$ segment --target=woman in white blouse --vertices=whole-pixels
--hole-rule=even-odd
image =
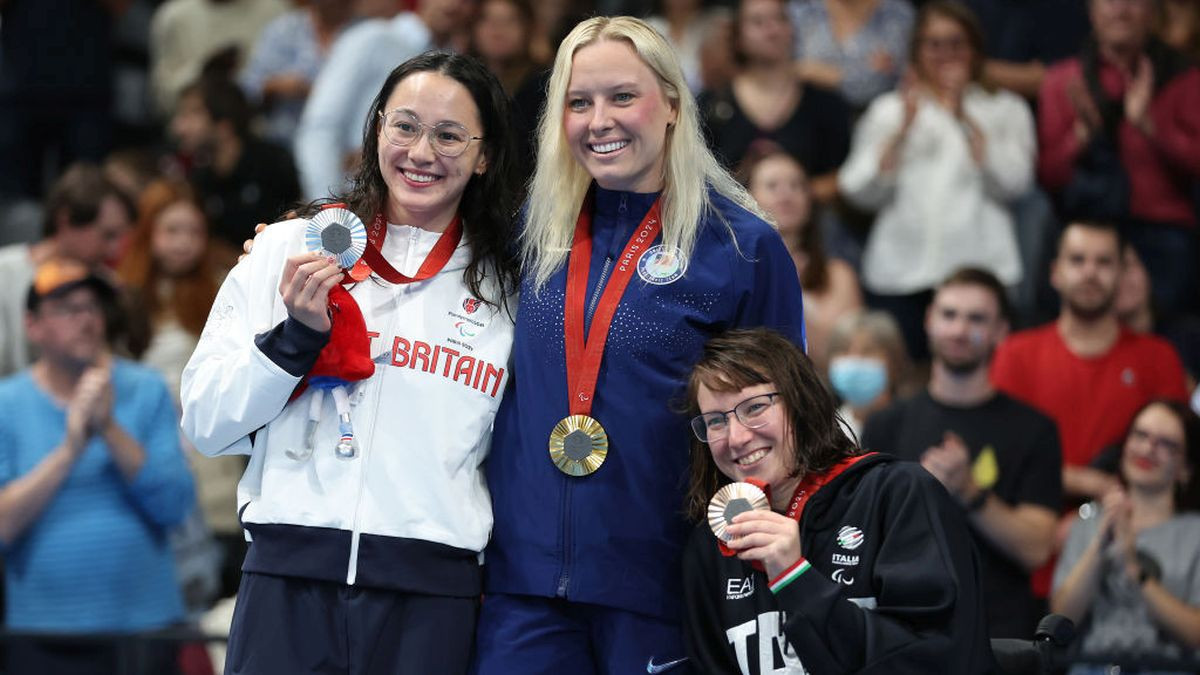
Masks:
[[[960,3],[937,0],[925,3],[918,16],[910,52],[912,68],[900,89],[876,98],[857,125],[850,155],[838,174],[839,190],[856,207],[879,211],[863,255],[863,279],[870,304],[892,311],[900,322],[911,351],[918,352],[926,344],[921,321],[933,287],[951,271],[967,264],[987,268],[1009,286],[1019,281],[1022,274],[1012,216],[1006,203],[1025,192],[1031,184],[1036,150],[1033,120],[1025,102],[1009,92],[989,89],[981,80],[983,63],[982,34],[974,16]]]

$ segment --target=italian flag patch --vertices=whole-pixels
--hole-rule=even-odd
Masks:
[[[792,565],[781,573],[769,583],[769,590],[774,594],[776,594],[811,568],[811,564],[802,557]]]

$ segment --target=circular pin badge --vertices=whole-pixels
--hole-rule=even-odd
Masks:
[[[727,526],[736,515],[753,510],[769,510],[770,506],[765,492],[755,485],[744,482],[734,482],[726,485],[719,490],[709,502],[707,515],[710,527],[717,538],[725,543],[733,538],[727,533]]]
[[[637,266],[637,271],[640,277],[644,282],[655,285],[665,285],[670,284],[679,279],[686,273],[687,263],[681,249],[660,244],[649,248],[640,256]]]
[[[308,223],[305,242],[309,251],[335,257],[340,267],[347,269],[353,267],[363,254],[367,241],[366,230],[361,220],[352,212],[345,208],[339,207],[323,209]]]

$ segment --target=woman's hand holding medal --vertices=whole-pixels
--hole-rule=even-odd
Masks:
[[[740,513],[731,520],[725,531],[733,538],[725,544],[736,551],[739,559],[750,562],[757,561],[762,564],[769,578],[775,578],[802,557],[799,528],[799,523],[793,519],[773,511],[760,509]]]
[[[330,291],[341,279],[343,270],[333,257],[310,252],[290,257],[286,261],[280,283],[279,291],[290,316],[312,329],[321,332],[330,332],[332,325],[328,307],[328,296]]]

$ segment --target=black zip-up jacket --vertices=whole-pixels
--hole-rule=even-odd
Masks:
[[[758,675],[783,674],[902,673],[971,675],[995,671],[986,630],[978,565],[962,508],[953,501],[938,481],[916,464],[903,462],[886,455],[872,455],[857,462],[811,497],[801,519],[801,551],[812,568],[772,592],[766,575],[734,557],[723,557],[706,522],[696,528],[685,551],[684,568],[686,638],[693,669],[698,673]]]

